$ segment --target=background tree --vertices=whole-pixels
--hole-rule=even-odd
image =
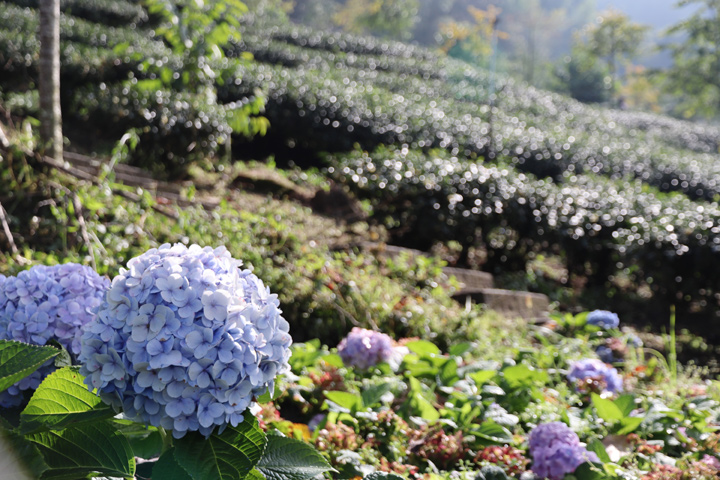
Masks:
[[[588,52],[600,58],[604,57],[614,84],[617,80],[618,61],[623,59],[630,60],[637,56],[648,31],[649,27],[632,22],[626,14],[614,10],[609,10],[599,15],[596,23],[587,26],[582,35],[585,39]]]
[[[612,91],[611,80],[607,67],[601,63],[596,56],[588,54],[587,50],[576,47],[571,54],[562,60],[555,73],[557,80],[555,89],[585,103],[602,103],[610,100]]]
[[[365,33],[387,38],[402,40],[407,40],[411,38],[413,28],[418,18],[419,0],[347,0],[343,7],[333,16],[335,22],[345,30],[352,33]]]
[[[683,34],[683,41],[670,46],[674,59],[674,63],[667,73],[666,91],[681,98],[675,110],[686,117],[700,116],[705,117],[716,117],[720,111],[720,0],[684,0],[679,3],[678,7],[694,4],[701,4],[693,15],[669,29],[667,34]]]
[[[454,57],[463,59],[475,64],[485,66],[493,51],[493,35],[506,40],[508,34],[496,30],[497,21],[501,10],[491,5],[486,11],[470,6],[467,11],[473,22],[449,20],[440,24],[440,36],[442,43],[441,50]]]
[[[45,154],[57,160],[62,160],[63,150],[63,143],[60,98],[60,30],[59,22],[60,14],[60,0],[41,0],[39,4],[39,29],[40,47],[39,70],[39,84],[40,118],[41,124],[40,129],[41,137],[45,145]]]

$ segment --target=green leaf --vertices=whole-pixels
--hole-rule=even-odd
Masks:
[[[445,363],[440,370],[439,378],[442,384],[446,386],[451,386],[455,384],[459,379],[457,372],[457,364],[454,358],[449,358]]]
[[[362,407],[362,399],[358,395],[346,392],[338,391],[328,391],[324,392],[325,398],[343,408],[353,412],[357,411],[358,409]]]
[[[244,421],[236,427],[229,426],[220,434],[216,433],[207,438],[196,432],[189,433],[175,442],[175,458],[182,468],[188,472],[192,478],[207,480],[228,480],[232,479],[241,480],[252,470],[260,459],[267,441],[264,433],[259,429],[257,419],[249,414],[244,414]]]
[[[104,475],[112,477],[132,477],[135,472],[135,464],[131,448],[124,436],[115,429],[106,421],[81,424],[64,430],[43,432],[28,435],[26,438],[37,445],[50,469],[43,474],[43,479],[64,480],[75,480],[79,478],[84,478],[90,474]]]
[[[422,340],[419,340],[410,342],[405,345],[410,351],[417,354],[421,356],[426,355],[440,355],[441,353],[440,349],[434,344],[428,341]]]
[[[640,425],[643,422],[644,418],[640,417],[624,417],[620,422],[621,427],[616,433],[619,435],[625,435],[634,432]]]
[[[622,411],[610,400],[604,399],[594,393],[590,395],[592,402],[596,409],[599,417],[607,422],[612,423],[619,421],[624,417]]]
[[[636,406],[634,396],[629,394],[624,394],[626,395],[622,395],[615,400],[614,403],[621,411],[624,417],[626,417],[634,410]]]
[[[175,458],[174,454],[175,450],[173,447],[162,454],[153,467],[152,474],[152,480],[192,480],[192,477],[180,465]]]
[[[475,383],[479,387],[486,383],[492,379],[497,375],[497,371],[493,370],[485,370],[481,371],[478,371],[468,375]]]
[[[4,457],[2,474],[0,472],[0,477],[5,478],[39,478],[48,467],[36,446],[22,436],[14,432],[6,431],[0,431],[0,451]],[[16,462],[10,461],[13,456]],[[13,469],[18,469],[14,473]]]
[[[304,442],[287,437],[271,436],[268,440],[265,452],[257,465],[257,469],[269,480],[304,480],[309,479],[328,471],[335,471],[320,454],[312,447]]]
[[[473,344],[469,342],[463,342],[452,346],[449,348],[448,353],[453,356],[461,356],[474,348]]]
[[[21,420],[20,429],[22,433],[27,433],[51,429],[59,430],[65,428],[71,424],[90,421],[112,417],[116,414],[111,407],[102,402],[100,398],[88,390],[79,371],[79,367],[66,367],[50,374],[39,386],[20,416]]]
[[[547,373],[543,371],[534,369],[525,365],[518,365],[507,367],[502,371],[504,377],[510,387],[513,388],[529,387],[536,383],[546,384],[549,380],[549,377]]]
[[[20,342],[4,340],[0,340],[0,391],[4,391],[18,381],[26,377],[34,372],[48,360],[59,354],[59,350],[51,347],[44,347],[25,344]]]
[[[341,357],[337,354],[332,353],[322,356],[322,360],[325,364],[333,367],[340,368],[344,366],[344,363]]]
[[[609,478],[597,465],[587,462],[585,462],[579,466],[573,473],[573,476],[578,480],[601,480]]]
[[[472,431],[472,434],[495,443],[508,443],[512,442],[512,433],[506,428],[492,421],[486,421],[481,424],[480,428]]]
[[[379,402],[382,396],[384,395],[392,389],[392,383],[385,383],[380,385],[374,385],[363,390],[361,394],[362,398],[362,402],[363,406],[367,408]]]
[[[610,458],[604,446],[601,441],[595,438],[588,443],[587,448],[590,451],[596,453],[598,457],[603,463],[607,463],[611,462]]]

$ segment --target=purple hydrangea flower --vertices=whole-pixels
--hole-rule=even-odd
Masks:
[[[577,467],[585,462],[600,462],[595,452],[590,452],[580,444],[579,438],[568,426],[561,422],[553,422],[539,425],[532,430],[528,438],[530,452],[533,458],[532,471],[538,476],[552,480],[561,480],[566,474],[574,472]]]
[[[44,345],[51,339],[57,340],[75,358],[80,354],[82,329],[93,318],[105,292],[110,284],[108,279],[99,276],[92,268],[77,264],[70,263],[54,266],[38,265],[20,273],[15,277],[5,277],[0,275],[0,340],[14,340],[31,344]],[[22,401],[24,390],[35,389],[45,377],[55,369],[52,359],[31,375],[23,379],[0,394],[0,406],[7,407],[19,405]]]
[[[619,319],[618,314],[603,310],[596,310],[591,312],[587,315],[586,322],[589,325],[594,325],[600,327],[604,329],[608,329],[617,328],[619,325]]]
[[[608,363],[614,363],[618,360],[614,356],[612,349],[604,345],[602,345],[597,347],[595,351],[598,356],[603,362]]]
[[[571,382],[586,381],[589,379],[602,381],[605,386],[604,392],[617,393],[623,391],[623,382],[616,368],[610,366],[598,359],[585,359],[573,363],[567,377]]]
[[[342,359],[345,365],[362,369],[366,369],[379,363],[386,362],[393,364],[399,364],[406,350],[402,347],[396,347],[393,341],[388,335],[371,330],[354,327],[345,339],[342,340],[338,346],[338,352]]]
[[[130,260],[113,281],[95,320],[86,328],[80,360],[82,364],[81,371],[89,388],[96,388],[103,400],[133,419],[171,430],[177,439],[189,431],[198,431],[207,437],[216,427],[223,428],[228,424],[237,425],[255,397],[273,389],[275,376],[287,370],[291,341],[288,322],[282,317],[277,297],[250,271],[241,269],[241,262],[232,258],[224,247],[216,248],[167,244]]]

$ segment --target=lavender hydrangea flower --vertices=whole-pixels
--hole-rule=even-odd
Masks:
[[[346,366],[353,366],[360,369],[366,369],[379,363],[383,362],[387,362],[393,365],[399,365],[402,358],[407,351],[404,347],[396,347],[393,341],[388,335],[371,330],[354,327],[345,339],[343,339],[338,346],[338,352]]]
[[[585,359],[573,363],[567,377],[572,382],[595,380],[601,381],[604,387],[603,392],[618,393],[623,390],[623,382],[616,368],[610,366],[598,359]]]
[[[568,426],[561,422],[553,422],[539,425],[531,432],[528,438],[530,452],[533,458],[532,471],[541,478],[547,478],[551,480],[561,480],[566,474],[574,472],[578,466],[585,462],[600,462],[595,452],[590,452],[580,444],[579,438]]]
[[[93,317],[109,284],[108,279],[101,277],[91,268],[77,264],[70,263],[54,266],[38,265],[20,273],[15,277],[5,277],[0,274],[0,340],[14,340],[31,344],[44,345],[51,339],[57,340],[74,357],[80,354],[82,329]],[[23,391],[36,388],[45,377],[55,369],[51,360],[29,376],[23,379],[0,394],[0,406],[7,407],[19,405],[23,398]]]
[[[587,315],[586,322],[588,325],[592,325],[600,327],[604,329],[611,329],[619,327],[619,319],[618,314],[603,310],[596,310],[591,312]]]
[[[175,438],[181,438],[188,431],[197,431],[208,437],[216,427],[238,424],[255,397],[274,389],[275,376],[288,370],[291,340],[288,322],[282,317],[277,297],[250,271],[241,269],[241,262],[232,258],[224,247],[216,248],[167,244],[132,259],[113,281],[95,320],[86,328],[80,359],[85,382],[90,389],[97,388],[102,399],[129,417],[145,423],[171,430]]]

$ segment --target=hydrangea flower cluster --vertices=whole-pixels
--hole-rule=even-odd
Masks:
[[[92,268],[77,264],[70,263],[54,266],[38,265],[20,273],[15,277],[5,277],[0,274],[0,340],[14,340],[30,344],[45,345],[50,339],[56,339],[74,358],[80,353],[82,329],[92,318],[110,284],[107,279],[98,275]],[[55,369],[51,359],[35,372],[0,394],[0,406],[7,407],[18,405],[22,402],[22,392],[29,389],[35,389],[45,377]]]
[[[602,383],[603,387],[603,392],[618,393],[623,390],[623,381],[616,368],[610,366],[598,359],[584,359],[573,363],[567,377],[572,382],[578,382],[597,381]]]
[[[551,480],[562,480],[566,474],[574,472],[584,462],[600,462],[596,454],[587,450],[580,442],[578,437],[568,426],[561,422],[553,422],[539,425],[532,430],[528,438],[530,452],[533,458],[532,471],[541,478],[547,478]]]
[[[407,352],[407,348],[396,346],[392,338],[385,334],[371,330],[354,327],[345,339],[343,339],[338,346],[338,352],[346,366],[352,366],[361,369],[366,369],[379,363],[384,362],[390,363],[395,369],[402,360],[402,358]]]
[[[619,319],[618,314],[603,310],[596,310],[591,312],[587,315],[586,322],[588,325],[592,325],[600,327],[604,329],[611,329],[619,327]]]
[[[181,438],[188,431],[198,431],[207,437],[216,427],[235,426],[243,420],[243,414],[255,397],[273,389],[275,376],[287,370],[291,340],[288,322],[282,317],[278,299],[250,270],[241,270],[241,262],[232,258],[224,247],[216,248],[167,244],[132,259],[113,281],[95,320],[86,328],[80,360],[83,364],[81,371],[90,389],[97,388],[103,400],[133,419],[170,430],[175,438]]]

